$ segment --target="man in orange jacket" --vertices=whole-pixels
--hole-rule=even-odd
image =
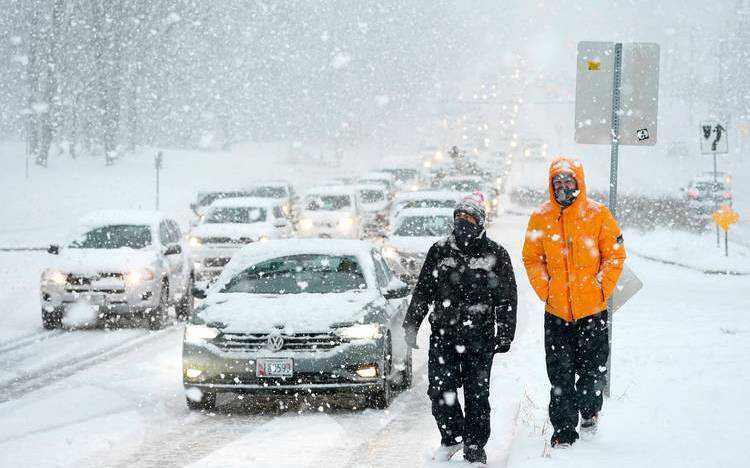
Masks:
[[[549,414],[554,430],[551,441],[552,447],[572,445],[579,436],[576,430],[581,415],[581,432],[594,434],[603,401],[602,393],[607,379],[606,365],[609,352],[606,301],[613,292],[623,267],[626,255],[620,230],[609,209],[603,205],[587,198],[583,167],[579,161],[566,158],[557,158],[551,163],[549,175],[550,200],[544,203],[531,215],[523,248],[523,260],[530,283],[541,300],[545,302],[545,346],[547,371],[551,385]]]

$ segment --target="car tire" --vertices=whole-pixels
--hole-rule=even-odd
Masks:
[[[200,401],[196,401],[186,397],[186,402],[189,409],[194,411],[203,410],[211,410],[215,408],[216,404],[217,394],[209,392],[203,392],[202,396]]]
[[[389,407],[392,400],[393,394],[391,383],[388,377],[390,375],[392,362],[392,349],[390,335],[385,336],[384,354],[382,376],[380,388],[372,391],[369,396],[369,406],[376,409],[385,409]]]
[[[175,307],[176,311],[176,319],[180,321],[186,321],[192,316],[194,300],[192,292],[194,283],[194,277],[191,275],[185,290],[182,297]]]
[[[51,311],[47,311],[42,308],[42,320],[43,328],[47,330],[52,330],[57,329],[62,327],[62,318],[63,314],[61,309],[54,309]]]
[[[161,330],[164,326],[168,315],[169,299],[169,287],[167,282],[164,281],[160,293],[158,306],[146,315],[147,327],[152,330]]]

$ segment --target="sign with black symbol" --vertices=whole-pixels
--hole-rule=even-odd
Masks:
[[[620,68],[620,82],[617,104],[613,100],[615,68],[615,42],[593,42],[586,41],[578,43],[575,113],[575,142],[583,144],[612,144],[612,116],[613,104],[618,106],[619,122],[617,139],[619,145],[652,146],[656,144],[658,139],[658,93],[660,50],[659,44],[649,43],[623,43]]]
[[[701,123],[700,130],[701,152],[703,154],[723,154],[728,153],[728,136],[726,127],[723,123],[715,121],[705,121]]]

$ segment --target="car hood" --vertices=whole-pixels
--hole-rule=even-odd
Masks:
[[[197,317],[206,324],[214,324],[226,332],[257,333],[267,333],[283,327],[284,333],[292,333],[312,331],[325,331],[335,324],[363,322],[370,311],[385,300],[374,292],[363,291],[335,294],[296,294],[274,295],[250,294],[225,294],[217,293],[210,296],[196,309]]]
[[[392,236],[388,238],[388,244],[400,252],[410,254],[421,254],[425,255],[431,246],[442,239],[444,237],[410,237]]]
[[[54,257],[50,263],[50,268],[59,270],[65,273],[92,274],[104,272],[128,272],[136,269],[153,268],[158,261],[156,252],[149,250],[137,250],[129,248],[113,249],[87,249],[63,248],[58,256]]]
[[[337,211],[324,211],[305,211],[301,214],[300,218],[307,218],[316,221],[330,221],[337,222],[341,219],[345,217],[353,217],[354,213],[350,211],[345,210]]]
[[[234,239],[238,239],[244,237],[258,237],[262,235],[267,235],[275,229],[270,223],[262,222],[257,223],[243,224],[236,223],[218,224],[207,223],[196,226],[191,230],[191,235],[202,238],[211,237],[228,237]]]

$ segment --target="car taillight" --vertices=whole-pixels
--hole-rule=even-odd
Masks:
[[[724,192],[723,197],[726,199],[731,199],[732,197],[732,196],[731,192]]]
[[[690,189],[687,193],[688,197],[692,199],[696,199],[699,197],[699,193],[698,191],[694,189]]]

